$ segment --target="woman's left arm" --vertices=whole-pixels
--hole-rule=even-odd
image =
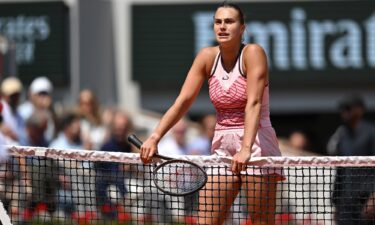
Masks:
[[[247,85],[247,102],[245,110],[245,123],[243,139],[241,149],[233,158],[232,163],[232,171],[236,173],[246,169],[246,163],[250,160],[252,147],[255,140],[258,129],[264,89],[268,82],[268,68],[266,55],[261,46],[252,44],[247,46],[244,50],[243,56],[244,66],[244,70],[246,71]]]

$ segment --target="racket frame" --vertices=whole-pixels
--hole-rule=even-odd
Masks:
[[[172,196],[184,196],[192,194],[196,192],[204,187],[208,179],[208,176],[206,172],[202,167],[195,163],[187,160],[177,159],[170,159],[158,165],[153,171],[153,181],[156,187],[164,193],[165,193]],[[169,191],[160,186],[156,180],[157,180],[158,171],[164,167],[168,166],[169,164],[173,164],[176,163],[182,163],[189,164],[196,168],[202,172],[201,174],[204,176],[204,180],[200,183],[200,185],[190,191],[178,193]]]
[[[161,191],[166,194],[173,196],[184,196],[189,195],[196,192],[204,187],[208,179],[208,176],[205,170],[199,165],[193,162],[186,160],[181,159],[177,159],[155,153],[153,156],[166,161],[165,161],[160,164],[153,169],[153,181],[156,187]],[[168,191],[164,189],[157,184],[156,179],[157,171],[163,167],[167,166],[168,164],[177,163],[179,162],[189,164],[195,167],[201,171],[204,176],[204,181],[196,188],[188,192],[177,193]],[[132,134],[128,136],[128,141],[139,149],[142,145],[143,144],[141,140],[134,134]]]

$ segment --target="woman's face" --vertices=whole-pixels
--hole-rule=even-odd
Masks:
[[[80,96],[79,102],[82,113],[87,114],[91,114],[93,110],[94,106],[94,104],[93,97],[91,93],[87,91],[83,91]]]
[[[221,7],[217,9],[217,10],[214,17],[214,30],[216,37],[216,39],[219,44],[236,41],[241,41],[242,36],[244,29],[245,26],[242,24],[240,22],[239,14],[236,9],[228,7]]]

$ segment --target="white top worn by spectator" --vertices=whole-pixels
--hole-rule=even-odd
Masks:
[[[162,155],[168,156],[173,155],[182,155],[186,154],[187,150],[187,148],[183,146],[178,145],[174,138],[172,137],[167,137],[159,143],[158,148],[158,152]]]
[[[80,92],[80,95],[78,101],[78,110],[81,115],[81,126],[82,138],[83,140],[91,142],[91,146],[90,149],[99,150],[102,146],[106,140],[108,134],[108,130],[104,125],[102,121],[102,114],[100,110],[100,105],[97,98],[95,94],[91,89],[85,89]]]
[[[212,140],[214,136],[214,134],[216,123],[216,115],[212,114],[207,114],[200,120],[201,130],[200,135],[191,141],[188,146],[188,154],[193,155],[211,155],[211,150]]]
[[[64,133],[62,132],[61,132],[56,139],[53,140],[50,145],[51,148],[68,149],[83,149],[83,147],[82,145],[77,143],[73,143],[67,139]]]
[[[186,139],[187,139],[186,135],[188,126],[185,120],[181,119],[171,130],[171,135],[167,137],[161,141],[160,142],[158,146],[158,150],[160,154],[168,156],[171,155],[184,155],[188,152]]]
[[[6,161],[8,156],[7,148],[4,146],[11,143],[13,142],[9,142],[11,141],[5,137],[1,132],[0,134],[0,163],[2,163]]]
[[[21,116],[16,112],[17,113],[12,113],[10,106],[4,101],[2,101],[3,107],[3,114],[2,112],[3,118],[3,122],[11,131],[17,135],[19,141],[24,140],[22,139],[26,138],[25,129],[25,122]]]
[[[202,136],[198,136],[197,138],[193,139],[193,141],[189,144],[188,149],[188,154],[193,155],[210,155],[211,141],[211,140],[206,137]]]
[[[14,77],[7,77],[2,81],[1,86],[1,93],[3,98],[1,102],[3,106],[2,116],[3,116],[2,130],[6,136],[7,135],[14,140],[19,142],[23,141],[26,137],[25,128],[25,122],[21,116],[18,112],[17,108],[19,103],[20,97],[23,87],[22,83],[18,78]]]
[[[90,147],[94,150],[99,150],[104,142],[107,134],[107,130],[105,126],[100,125],[96,125],[91,123],[87,120],[85,119],[81,119],[81,131],[84,137],[89,139],[90,143],[91,141],[92,147]]]

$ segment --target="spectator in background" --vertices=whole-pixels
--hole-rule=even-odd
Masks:
[[[215,129],[216,121],[216,116],[213,114],[208,114],[203,117],[200,122],[200,126],[201,130],[199,136],[196,138],[192,140],[188,147],[188,154],[193,155],[210,155],[211,153],[211,145],[213,138]]]
[[[356,95],[351,95],[340,102],[339,106],[342,123],[331,137],[327,145],[328,154],[336,156],[371,156],[375,155],[375,126],[364,119],[365,109],[365,104],[362,98]],[[334,188],[332,195],[332,201],[336,209],[336,219],[338,225],[355,224],[366,224],[363,215],[363,208],[367,199],[375,189],[375,169],[370,167],[355,168],[353,167],[338,167],[336,173],[336,178]]]
[[[306,133],[307,132],[305,132],[301,130],[295,130],[289,135],[288,142],[289,146],[294,149],[299,150],[311,150],[310,143],[310,141]]]
[[[123,199],[127,191],[125,185],[125,174],[126,168],[122,165],[118,163],[112,162],[97,162],[95,165],[97,175],[96,178],[96,190],[97,202],[102,214],[105,218],[112,219],[116,218],[118,211],[116,210],[122,210],[119,204],[114,204],[108,195],[107,189],[113,184],[118,190]],[[116,111],[113,116],[111,124],[111,134],[109,140],[101,147],[101,151],[122,152],[131,152],[131,147],[127,140],[127,137],[132,127],[132,124],[127,114],[121,111]],[[124,202],[121,200],[116,203]]]
[[[370,156],[375,154],[375,138],[374,134],[375,128],[374,124],[369,122],[364,119],[365,109],[366,109],[365,104],[363,100],[360,96],[355,95],[351,95],[342,100],[339,105],[340,114],[342,123],[336,130],[329,140],[327,147],[328,152],[330,155],[347,156]]]
[[[73,113],[68,113],[63,116],[63,117],[60,122],[61,130],[58,135],[56,139],[55,139],[51,142],[50,147],[54,148],[67,149],[84,149],[88,144],[83,143],[81,140],[81,136],[80,119],[78,115]]]
[[[28,167],[27,171],[31,178],[32,195],[31,200],[27,203],[29,209],[25,210],[24,217],[26,220],[39,213],[49,213],[51,216],[56,209],[57,193],[59,182],[59,168],[56,162],[52,158],[36,157],[27,158],[27,163]],[[48,122],[48,113],[44,110],[35,110],[26,121],[26,131],[27,135],[26,142],[20,144],[35,147],[48,147],[48,143],[45,138],[44,135]]]
[[[24,120],[27,120],[30,116],[35,110],[45,110],[47,114],[47,127],[44,134],[47,141],[49,142],[55,137],[56,117],[55,113],[52,106],[52,96],[53,86],[50,80],[46,77],[36,77],[30,85],[28,95],[28,101],[21,104],[18,108],[20,114]]]
[[[161,155],[171,156],[172,155],[184,155],[188,154],[188,149],[189,143],[187,142],[187,138],[188,124],[185,118],[181,118],[170,130],[170,135],[161,140],[158,146],[158,150]],[[194,194],[196,195],[180,197],[172,196],[168,196],[159,200],[160,204],[164,204],[165,212],[168,216],[169,212],[172,216],[172,220],[176,222],[183,222],[186,216],[184,212],[190,211],[190,207],[194,207],[196,202],[197,195],[198,193]],[[170,221],[163,221],[166,222],[172,222]],[[180,209],[184,208],[184,210]]]
[[[8,153],[6,148],[3,146],[9,144],[13,144],[14,142],[1,131],[0,132],[0,163],[2,163],[6,161],[8,157]],[[2,101],[1,101],[0,102],[0,127],[2,124],[3,120],[2,116],[3,106]],[[1,97],[0,96],[0,101],[1,99]]]
[[[160,141],[158,148],[159,149],[159,153],[163,155],[184,155],[188,153],[187,133],[188,125],[185,119],[181,119],[172,127],[171,131],[171,135],[167,137]]]
[[[69,215],[72,216],[73,211],[76,210],[76,204],[78,204],[78,212],[82,215],[87,212],[91,212],[90,206],[94,205],[93,199],[91,196],[90,190],[94,190],[90,187],[91,181],[90,183],[91,176],[88,163],[84,161],[60,160],[60,167],[65,169],[64,176],[61,183],[62,185],[59,191],[59,208]],[[80,118],[76,113],[66,113],[61,120],[61,130],[57,138],[51,142],[50,146],[51,148],[66,149],[84,149],[88,144],[83,143],[80,138],[81,138]]]
[[[47,129],[48,123],[48,115],[46,111],[44,110],[35,110],[29,117],[26,121],[26,137],[25,141],[24,141],[19,144],[26,146],[44,147],[48,147],[49,144],[44,135],[45,130]]]
[[[102,124],[102,118],[100,110],[100,106],[96,96],[90,89],[85,89],[80,92],[78,104],[78,111],[81,116],[81,123],[82,137],[86,140],[92,144],[90,149],[99,150],[102,145],[105,141],[107,137],[107,131],[106,127]]]
[[[4,145],[20,145],[8,136],[0,129],[0,197],[1,201],[4,205],[4,207],[12,218],[20,213],[21,205],[20,207],[19,202],[25,200],[26,191],[23,189],[25,186],[24,184],[27,179],[25,179],[25,169],[23,166],[21,169],[21,163],[24,167],[24,158],[20,157],[9,157],[7,149]],[[1,101],[1,95],[0,97],[0,126],[3,126],[3,101]],[[8,191],[12,189],[18,189],[14,191],[20,194],[16,195]],[[23,178],[23,184],[20,178]]]
[[[109,131],[110,129],[110,128],[114,114],[116,110],[112,107],[106,107],[103,109],[102,116],[102,125],[108,129]]]
[[[2,132],[13,139],[14,141],[21,142],[26,138],[25,127],[25,121],[18,112],[17,107],[18,107],[23,86],[19,79],[14,77],[10,77],[3,80],[1,84],[1,92],[3,99],[2,101],[3,109],[2,113],[3,121],[1,128]]]

